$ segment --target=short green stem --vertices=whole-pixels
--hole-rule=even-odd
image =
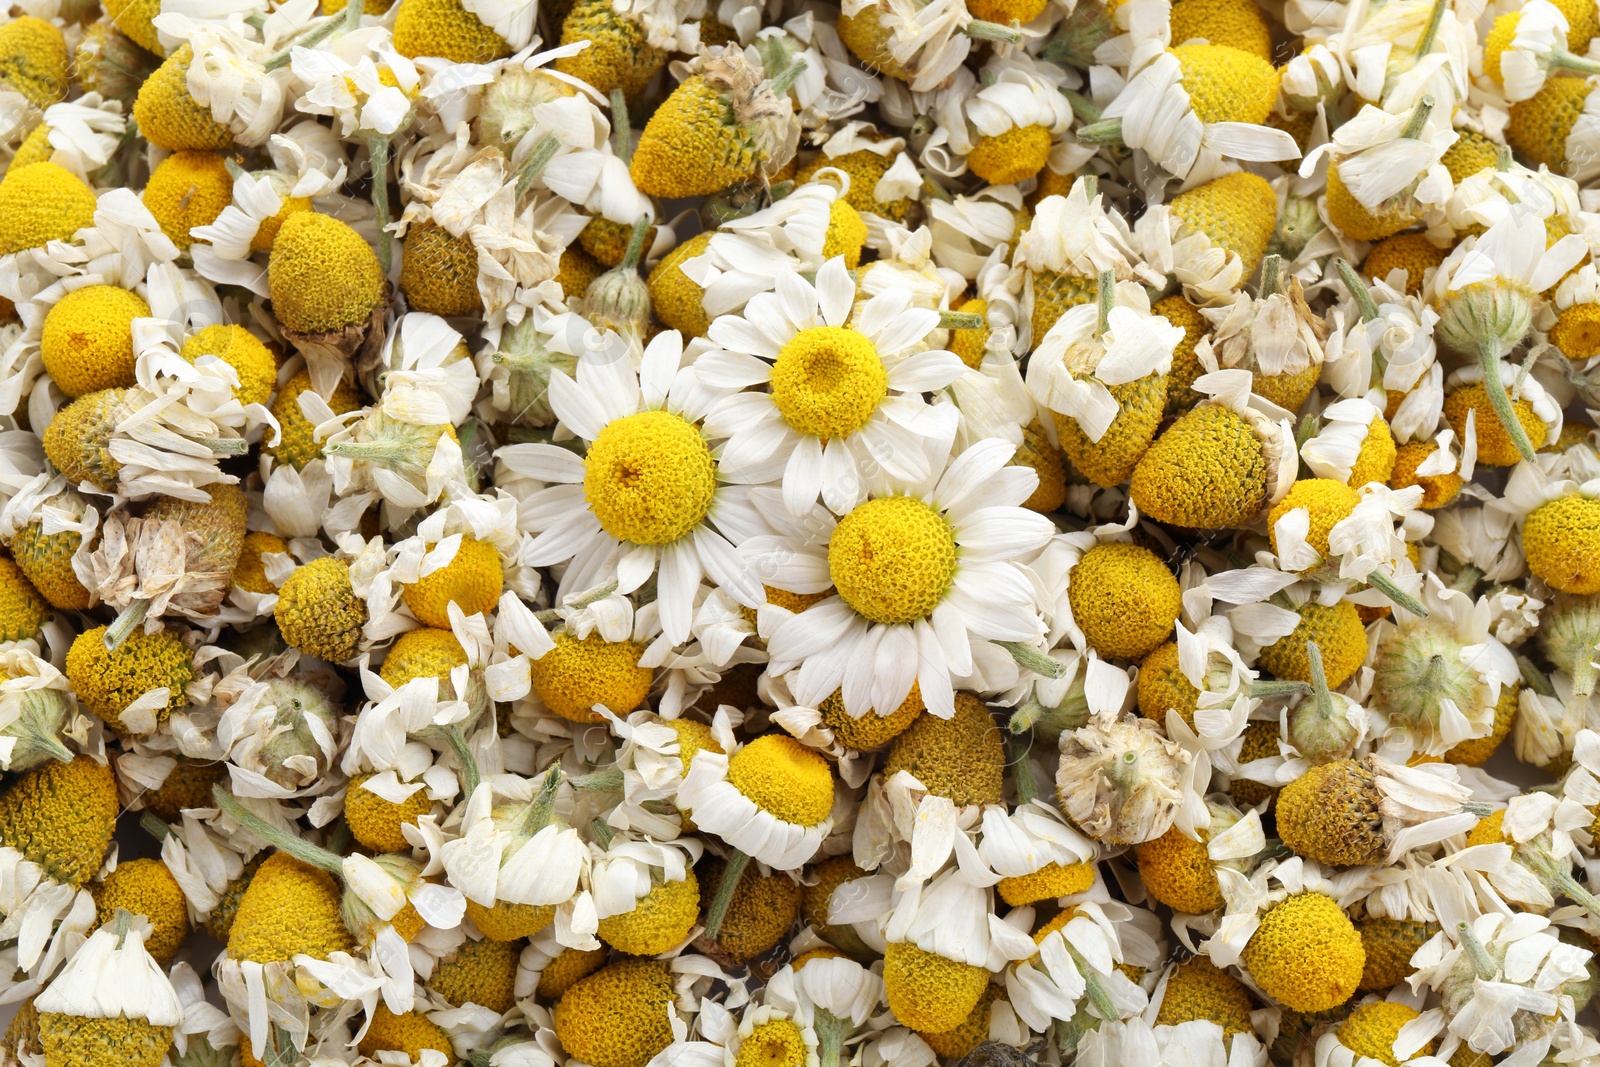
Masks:
[[[624,771],[619,767],[615,766],[570,778],[571,785],[576,789],[598,792],[616,792],[623,788],[625,780]]]
[[[624,94],[620,88],[613,88],[609,94],[612,131],[612,141],[614,154],[625,163],[631,163],[633,149],[631,132],[631,123]]]
[[[1262,276],[1258,296],[1264,298],[1275,295],[1280,291],[1282,267],[1282,256],[1273,254],[1266,257],[1262,262]]]
[[[965,35],[974,39],[1016,44],[1023,40],[1023,35],[1019,30],[993,22],[972,19],[963,29]]]
[[[547,772],[539,792],[529,806],[523,824],[523,830],[530,839],[549,825],[554,816],[555,801],[560,784],[564,777],[558,765],[552,765]]]
[[[450,747],[461,764],[463,789],[466,797],[470,798],[475,792],[481,780],[478,763],[469,746],[464,732],[459,724],[450,724],[444,728],[443,733]]]
[[[847,1031],[847,1023],[826,1010],[817,1007],[813,1012],[813,1028],[817,1037],[819,1067],[839,1067],[841,1050]]]
[[[1099,120],[1080,127],[1076,133],[1076,139],[1079,144],[1097,146],[1107,145],[1120,146],[1124,144],[1121,118]]]
[[[1434,97],[1425,95],[1415,106],[1407,123],[1401,133],[1402,138],[1415,140],[1420,138],[1435,105]]]
[[[1035,777],[1030,757],[1031,741],[1025,736],[1014,737],[1011,747],[1011,758],[1018,805],[1026,805],[1033,802],[1039,795],[1038,783]]]
[[[1548,65],[1554,70],[1570,71],[1585,76],[1589,75],[1600,74],[1600,63],[1571,53],[1563,50],[1550,54],[1547,58]]]
[[[1431,52],[1445,12],[1450,5],[1451,0],[1434,0],[1429,15],[1429,19],[1418,39],[1412,55],[1419,58]]]
[[[1373,570],[1367,577],[1368,584],[1382,592],[1395,605],[1421,618],[1427,618],[1430,612],[1421,601],[1394,582],[1392,578],[1381,570]]]
[[[1273,679],[1251,681],[1247,687],[1248,694],[1251,698],[1262,699],[1296,697],[1303,696],[1311,692],[1311,686],[1304,682]]]
[[[623,270],[637,270],[644,248],[645,239],[653,225],[653,221],[649,215],[643,215],[634,224],[624,256],[616,269]]]
[[[197,441],[215,454],[221,456],[234,456],[243,455],[248,451],[250,446],[248,441],[241,437],[225,437],[221,438],[205,438]]]
[[[141,813],[139,826],[158,841],[163,841],[174,833],[173,829],[153,812],[147,810]]]
[[[1486,574],[1483,570],[1471,564],[1464,564],[1452,584],[1452,589],[1469,594],[1474,590]]]
[[[348,4],[343,17],[329,17],[281,50],[275,53],[263,62],[263,70],[269,72],[290,64],[294,48],[313,48],[335,34],[347,32],[358,27],[363,4]]]
[[[1379,318],[1379,311],[1365,279],[1361,278],[1350,264],[1341,257],[1336,257],[1334,263],[1336,270],[1355,302],[1363,321],[1371,322]]]
[[[342,861],[340,857],[295,835],[286,832],[268,823],[244,807],[221,784],[213,786],[213,795],[220,809],[246,830],[266,841],[275,848],[300,861],[337,875],[342,873]]]
[[[709,940],[715,941],[732,900],[735,891],[750,860],[748,854],[735,849],[728,858],[720,880],[707,912],[705,935]]]
[[[1062,89],[1061,92],[1068,102],[1076,121],[1085,125],[1091,125],[1100,121],[1103,112],[1086,97],[1072,90]]]
[[[150,602],[147,598],[135,598],[129,602],[103,634],[103,643],[106,651],[116,651],[144,621],[148,613]]]
[[[390,220],[388,177],[390,154],[390,137],[384,134],[372,133],[367,138],[373,182],[372,198],[379,230],[379,240],[378,255],[382,271],[387,275],[392,262],[392,235],[389,231]],[[348,0],[353,7],[358,0]]]
[[[1458,937],[1480,978],[1485,981],[1493,981],[1498,977],[1499,969],[1488,953],[1486,948],[1473,931],[1469,923],[1461,922],[1458,926]]]
[[[1316,711],[1322,720],[1327,721],[1332,719],[1334,711],[1331,693],[1326,677],[1323,659],[1318,644],[1309,640],[1306,644]]]
[[[940,312],[939,328],[948,330],[955,329],[981,329],[987,324],[984,316],[977,313],[944,310]]]
[[[776,96],[782,96],[787,93],[794,83],[807,68],[807,61],[803,58],[798,58],[787,68],[771,80],[769,87],[770,91]]]
[[[1037,698],[1029,697],[1015,710],[1010,718],[1008,726],[1012,734],[1021,734],[1030,731],[1037,723],[1047,709]]]
[[[1097,281],[1097,294],[1098,330],[1102,336],[1109,331],[1109,316],[1115,305],[1116,293],[1116,282],[1114,270],[1107,269],[1100,272]]]
[[[1058,679],[1065,676],[1066,668],[1063,664],[1023,643],[998,640],[995,644],[1009,653],[1019,667],[1051,679]]]
[[[561,142],[554,132],[543,136],[534,146],[527,157],[515,172],[516,186],[516,194],[520,198],[540,175],[559,150]]]
[[[1554,688],[1549,679],[1528,657],[1521,655],[1516,657],[1520,673],[1524,684],[1539,694],[1546,697],[1553,697],[1557,695]]]
[[[610,596],[616,591],[617,583],[613,580],[579,595],[563,606],[567,610],[580,610]],[[551,608],[534,612],[535,617],[541,624],[548,625],[562,620],[561,609]]]
[[[1105,1020],[1112,1021],[1119,1018],[1119,1014],[1114,1003],[1100,982],[1098,977],[1082,955],[1062,934],[1063,943],[1085,982],[1088,997],[1096,1012]]]

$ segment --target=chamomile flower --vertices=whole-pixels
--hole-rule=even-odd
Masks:
[[[784,504],[796,515],[804,514],[819,498],[835,513],[845,514],[865,499],[873,469],[906,482],[926,481],[940,449],[948,449],[957,412],[948,406],[930,407],[921,396],[944,388],[965,370],[957,355],[925,345],[940,323],[939,313],[908,305],[903,294],[890,292],[861,300],[841,258],[823,264],[814,286],[793,274],[779,276],[775,293],[753,296],[740,316],[723,316],[713,322],[707,335],[719,348],[699,356],[692,373],[701,387],[724,394],[708,407],[703,426],[712,439],[723,439],[720,472],[729,480],[760,483],[781,479]]]
[[[954,713],[954,681],[974,669],[974,640],[1030,643],[1043,633],[1031,585],[1013,561],[1043,546],[1051,530],[1042,517],[1019,507],[1038,481],[1030,469],[1005,466],[1014,449],[1004,441],[985,441],[971,447],[921,481],[901,479],[881,471],[870,474],[869,498],[838,518],[814,507],[795,532],[750,539],[743,548],[765,583],[805,595],[835,588],[835,595],[779,624],[768,640],[771,669],[778,674],[795,673],[789,684],[796,699],[812,704],[841,689],[847,712],[897,709],[915,681],[930,712],[945,718]]]

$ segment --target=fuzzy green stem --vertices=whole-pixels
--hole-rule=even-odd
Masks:
[[[563,775],[558,765],[551,765],[539,792],[529,806],[523,824],[523,830],[530,839],[549,825],[553,817],[556,798]]]
[[[117,939],[117,946],[121,949],[127,935],[132,930],[133,914],[124,908],[119,907],[115,909],[112,930]]]
[[[845,1022],[824,1009],[816,1008],[813,1013],[813,1026],[818,1042],[819,1067],[839,1067],[841,1050],[848,1027]]]
[[[1021,734],[1030,731],[1037,723],[1047,709],[1037,698],[1029,697],[1013,713],[1009,721],[1008,727],[1013,734]]]
[[[580,610],[610,596],[615,592],[618,584],[614,581],[609,581],[576,597],[563,606],[567,610]],[[547,625],[560,621],[562,609],[552,608],[538,611],[534,613],[536,619],[542,624]]]
[[[1434,0],[1429,15],[1429,19],[1418,39],[1417,43],[1413,51],[1413,55],[1419,58],[1431,52],[1446,9],[1450,6],[1451,0]]]
[[[1524,684],[1542,696],[1555,697],[1556,693],[1553,686],[1547,676],[1533,664],[1528,657],[1520,655],[1516,657],[1520,673]]]
[[[1315,642],[1307,641],[1306,650],[1308,656],[1315,707],[1319,718],[1327,722],[1333,718],[1334,711],[1331,693],[1327,680],[1322,655],[1319,647]]]
[[[238,163],[231,159],[224,159],[224,165],[230,179],[236,181],[247,173]]]
[[[1336,270],[1355,301],[1363,321],[1370,322],[1379,318],[1379,310],[1371,295],[1368,285],[1348,262],[1341,257],[1336,257],[1334,263]]]
[[[591,834],[595,841],[604,849],[609,849],[616,835],[612,828],[602,818],[594,818],[590,824]]]
[[[163,841],[174,833],[173,829],[151,811],[147,810],[141,813],[139,825],[143,829],[158,841]]]
[[[963,33],[970,38],[1013,44],[1021,43],[1023,35],[1019,30],[993,22],[972,19],[963,29]]]
[[[1593,916],[1600,917],[1600,901],[1590,891],[1575,880],[1570,873],[1561,871],[1546,871],[1546,878],[1550,888],[1561,893],[1589,911]]]
[[[1367,577],[1368,584],[1382,592],[1390,601],[1419,618],[1427,618],[1430,612],[1416,597],[1403,589],[1381,570],[1373,570]]]
[[[1523,459],[1533,463],[1535,457],[1535,451],[1520,421],[1516,415],[1513,403],[1505,387],[1500,370],[1501,352],[1498,340],[1486,339],[1480,343],[1478,353],[1483,375],[1483,383],[1495,415],[1501,422]]]
[[[31,731],[31,735],[26,739],[34,747],[50,757],[60,762],[69,763],[75,758],[72,750],[65,745],[56,734],[47,730]]]
[[[1492,981],[1497,977],[1499,970],[1485,947],[1472,930],[1469,923],[1461,922],[1458,926],[1458,937],[1480,978],[1486,981]]]
[[[598,792],[613,792],[621,790],[624,784],[624,773],[621,768],[613,766],[584,775],[572,777],[569,782],[576,789]]]
[[[1445,661],[1443,655],[1435,654],[1430,657],[1428,665],[1422,678],[1418,684],[1424,693],[1432,693],[1437,691],[1443,680],[1445,668]]]
[[[1144,286],[1149,301],[1152,306],[1161,300],[1173,295],[1179,291],[1181,287],[1175,276],[1168,275],[1162,285],[1158,287],[1148,285]]]
[[[298,1051],[289,1039],[289,1033],[282,1026],[273,1026],[270,1046],[262,1060],[264,1067],[293,1067],[298,1058]],[[358,11],[363,5],[352,4]]]
[[[1091,125],[1100,121],[1102,116],[1102,110],[1096,106],[1088,98],[1077,92],[1066,89],[1060,89],[1061,93],[1067,100],[1076,120],[1083,125]]]
[[[1593,694],[1600,679],[1600,669],[1596,665],[1596,649],[1592,647],[1586,652],[1580,653],[1574,663],[1569,666],[1572,679],[1572,690],[1575,697],[1587,698]]]
[[[977,313],[944,310],[940,312],[939,329],[981,329],[987,324],[984,316]]]
[[[1080,976],[1084,979],[1089,1000],[1097,1013],[1105,1020],[1117,1020],[1119,1014],[1114,1003],[1093,970],[1081,954],[1063,935],[1063,943],[1078,969]]]
[[[1065,675],[1066,669],[1063,664],[1023,643],[1008,641],[993,642],[1009,653],[1019,667],[1051,679],[1059,679]]]
[[[649,215],[643,215],[635,223],[623,258],[616,269],[627,271],[636,271],[644,249],[645,239],[654,222]]]
[[[284,48],[270,56],[263,64],[263,70],[270,72],[291,63],[293,49],[301,47],[313,48],[336,33],[346,33],[358,27],[363,5],[347,6],[343,17],[329,17]]]
[[[1321,428],[1320,418],[1313,414],[1307,414],[1301,421],[1297,429],[1295,437],[1297,451],[1303,448],[1305,444],[1315,437]]]
[[[470,749],[464,732],[459,724],[451,724],[443,728],[444,737],[462,765],[462,782],[465,796],[469,798],[474,794],[481,780],[478,764]]]
[[[1077,144],[1099,146],[1108,145],[1121,147],[1124,143],[1121,118],[1103,119],[1079,127],[1076,133]]]
[[[708,909],[705,927],[705,936],[710,940],[715,941],[736,889],[751,858],[743,851],[735,850],[729,856],[714,896]]]
[[[300,861],[337,875],[342,874],[342,861],[340,857],[295,835],[286,832],[268,823],[247,809],[219,783],[213,787],[213,794],[219,808],[247,831],[266,841],[278,850]]]
[[[1025,736],[1018,736],[1013,739],[1011,756],[1017,800],[1018,805],[1026,805],[1035,800],[1040,793],[1029,755],[1031,748],[1031,739]]]
[[[1452,589],[1470,594],[1484,577],[1485,572],[1473,564],[1464,564],[1452,584]]]
[[[136,598],[131,600],[114,621],[106,629],[103,635],[103,643],[106,651],[114,651],[123,644],[136,628],[142,624],[148,613],[150,602],[147,598]]]
[[[388,468],[396,464],[399,459],[413,451],[409,445],[390,441],[329,441],[322,445],[324,455],[340,456],[351,459],[364,461]]]
[[[1600,63],[1563,50],[1547,55],[1547,63],[1554,70],[1570,71],[1583,76],[1600,74]]]
[[[774,95],[780,97],[787,93],[797,79],[807,69],[807,61],[803,58],[798,58],[787,68],[771,80],[768,87]]]
[[[538,141],[515,173],[516,183],[516,194],[520,198],[540,175],[559,150],[560,142],[556,134],[551,133],[545,135]]]
[[[1419,139],[1435,106],[1435,102],[1432,96],[1426,94],[1415,106],[1407,123],[1399,136],[1406,139]]]
[[[613,88],[610,93],[610,115],[612,127],[612,141],[614,154],[625,163],[631,163],[633,149],[631,124],[624,94],[620,88]]]
[[[216,455],[223,456],[234,456],[243,455],[248,451],[250,446],[248,441],[241,437],[225,437],[223,438],[206,438],[198,439],[198,443],[203,445]]]
[[[388,179],[390,156],[390,138],[386,135],[373,133],[367,136],[373,183],[372,198],[379,230],[379,242],[378,253],[381,269],[387,276],[392,262],[392,235],[389,231],[390,217]]]
[[[1259,290],[1258,297],[1264,298],[1276,295],[1280,289],[1282,269],[1282,256],[1273,254],[1266,257],[1262,262],[1262,279]]]
[[[1115,305],[1116,293],[1115,271],[1107,269],[1100,272],[1097,281],[1097,290],[1098,330],[1102,336],[1109,331],[1109,316]]]
[[[1247,686],[1248,696],[1257,699],[1264,699],[1303,696],[1311,692],[1311,686],[1304,682],[1273,679],[1251,681]]]

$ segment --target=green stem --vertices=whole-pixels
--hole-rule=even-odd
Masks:
[[[649,231],[653,227],[653,222],[649,215],[643,215],[635,223],[623,258],[616,269],[623,270],[636,270],[643,252],[645,239]]]
[[[1445,12],[1450,4],[1450,0],[1434,0],[1429,15],[1429,19],[1414,48],[1413,55],[1419,58],[1428,54],[1432,49]]]
[[[1380,591],[1396,605],[1421,618],[1427,618],[1430,612],[1418,599],[1397,585],[1387,574],[1380,570],[1373,570],[1367,577],[1368,584]]]
[[[549,825],[554,815],[555,800],[563,775],[558,765],[552,765],[549,769],[538,793],[529,807],[523,823],[523,831],[530,838]]]
[[[817,1036],[819,1067],[839,1067],[841,1049],[847,1030],[846,1022],[838,1018],[830,1012],[817,1007],[813,1013],[813,1028]]]
[[[515,173],[516,183],[516,193],[519,198],[524,194],[558,152],[560,147],[560,141],[554,133],[545,135],[538,141]]]
[[[1162,300],[1177,293],[1181,287],[1175,276],[1169,275],[1160,287],[1156,287],[1148,285],[1144,286],[1149,300],[1152,306]]]
[[[107,651],[114,651],[124,643],[134,630],[142,624],[148,613],[150,602],[147,598],[135,598],[129,602],[109,627],[104,631],[103,644]]]
[[[1358,306],[1363,321],[1371,322],[1379,318],[1379,310],[1371,295],[1368,285],[1348,262],[1341,257],[1336,257],[1334,263],[1336,270]]]
[[[1084,979],[1089,1000],[1097,1013],[1105,1020],[1115,1020],[1120,1016],[1114,1003],[1085,959],[1063,934],[1062,941],[1077,967],[1080,976]]]
[[[1452,589],[1470,594],[1484,577],[1485,572],[1473,564],[1464,564],[1452,584]]]
[[[751,858],[742,851],[734,850],[728,859],[707,913],[705,928],[705,936],[710,940],[715,941],[736,889]]]
[[[769,90],[776,96],[781,97],[787,93],[794,83],[807,67],[807,61],[803,58],[798,58],[787,68],[769,82]]]
[[[613,88],[610,93],[610,113],[612,128],[614,154],[625,163],[631,163],[633,149],[631,132],[631,123],[624,94],[620,88]]]
[[[1076,133],[1076,139],[1079,144],[1097,146],[1108,145],[1120,147],[1124,144],[1121,118],[1103,119],[1079,127]]]
[[[1014,734],[1021,734],[1030,731],[1037,723],[1047,709],[1037,698],[1030,697],[1013,712],[1008,724],[1010,731]]]
[[[1458,937],[1480,978],[1486,981],[1494,981],[1498,974],[1498,968],[1482,943],[1473,932],[1469,923],[1461,922],[1458,926]]]
[[[1321,426],[1319,416],[1312,414],[1307,414],[1301,421],[1297,429],[1295,438],[1297,452],[1320,431]]]
[[[621,768],[615,766],[570,778],[570,784],[576,789],[598,792],[614,792],[623,789],[625,778]]]
[[[1579,883],[1567,872],[1552,871],[1547,873],[1550,888],[1559,892],[1586,909],[1594,916],[1600,917],[1600,901],[1586,888]]]
[[[1013,44],[1021,43],[1023,35],[1019,30],[993,22],[972,19],[961,31],[969,38]]]
[[[124,908],[118,907],[115,911],[112,927],[112,931],[117,939],[117,947],[121,949],[127,935],[131,930],[133,918],[133,914]]]
[[[475,792],[481,780],[478,764],[468,745],[464,732],[459,724],[450,724],[444,728],[443,733],[450,747],[462,765],[462,780],[465,797],[470,798]]]
[[[1086,174],[1081,176],[1078,181],[1084,188],[1086,200],[1092,202],[1098,194],[1098,177],[1093,174]]]
[[[612,595],[618,586],[614,579],[580,595],[563,606],[567,610],[580,610]],[[534,613],[536,619],[542,624],[546,625],[560,621],[562,609],[551,608],[538,611]]]
[[[1318,716],[1324,721],[1329,721],[1333,718],[1334,710],[1323,661],[1319,646],[1315,642],[1307,641],[1306,647],[1309,663],[1315,706]]]
[[[224,165],[231,180],[237,181],[241,177],[245,175],[245,170],[234,160],[224,158]]]
[[[48,730],[29,731],[31,735],[27,739],[30,744],[50,757],[60,762],[69,763],[75,758],[72,750],[65,745],[56,734]]]
[[[1589,75],[1600,74],[1600,62],[1577,56],[1569,52],[1563,50],[1547,55],[1547,63],[1554,70],[1560,70],[1571,71],[1585,76]]]
[[[313,48],[336,33],[348,32],[358,26],[363,4],[356,3],[347,5],[343,18],[331,16],[264,61],[263,69],[268,72],[278,69],[290,63],[293,50],[298,47]]]
[[[1088,98],[1077,92],[1066,89],[1059,90],[1067,100],[1076,120],[1080,123],[1086,125],[1091,125],[1100,121],[1102,116],[1102,110],[1096,106]]]
[[[248,441],[241,437],[225,437],[223,438],[206,438],[198,439],[198,443],[202,444],[215,454],[221,456],[235,456],[242,455],[248,452],[250,446]]]
[[[1303,696],[1311,691],[1311,686],[1303,682],[1285,680],[1267,679],[1250,682],[1247,687],[1248,695],[1256,699]]]
[[[1415,106],[1409,120],[1399,136],[1406,139],[1419,139],[1435,106],[1435,102],[1432,96],[1425,95]]]
[[[390,222],[388,176],[390,157],[390,138],[381,134],[369,134],[367,139],[373,180],[372,197],[379,229],[379,240],[378,255],[382,270],[387,276],[392,262],[392,235],[388,229]],[[351,5],[355,4],[357,0],[350,0]]]
[[[279,850],[300,861],[337,875],[342,874],[342,861],[340,857],[295,835],[286,832],[268,823],[242,806],[221,784],[213,786],[213,794],[219,808],[242,827]]]
[[[616,836],[611,827],[602,818],[594,818],[590,824],[591,834],[595,841],[604,849],[609,849]]]
[[[1478,354],[1483,374],[1483,383],[1495,415],[1511,438],[1518,451],[1527,462],[1535,462],[1535,451],[1520,421],[1516,415],[1513,403],[1505,387],[1501,374],[1501,352],[1498,340],[1486,339],[1480,342]]]
[[[1097,281],[1098,332],[1103,336],[1109,329],[1109,316],[1115,305],[1116,292],[1115,285],[1115,274],[1113,270],[1108,269],[1100,272]]]
[[[1556,693],[1548,677],[1534,665],[1528,657],[1520,655],[1516,657],[1523,683],[1544,697],[1555,697]]]
[[[1012,755],[1013,773],[1018,805],[1026,805],[1035,800],[1039,794],[1038,782],[1035,777],[1029,754],[1031,750],[1031,741],[1025,737],[1015,737],[1012,746]]]
[[[1258,297],[1263,298],[1278,294],[1280,288],[1282,265],[1282,256],[1273,254],[1266,257],[1262,263],[1262,279],[1259,290]]]
[[[1065,676],[1066,667],[1058,661],[1020,642],[996,641],[995,644],[1008,652],[1017,664],[1024,669],[1051,679],[1058,679]]]
[[[944,310],[940,312],[939,329],[981,329],[987,324],[984,316],[977,313]]]
[[[158,841],[163,841],[174,833],[171,827],[152,812],[147,810],[141,813],[139,825],[143,829]]]

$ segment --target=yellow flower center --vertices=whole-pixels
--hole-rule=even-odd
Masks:
[[[614,420],[605,427],[589,449],[585,463],[584,496],[605,531],[619,540],[648,545],[668,544],[684,536],[706,517],[716,484],[716,468],[709,448],[697,428],[677,415],[662,411],[646,411]]]
[[[786,1018],[768,1022],[754,1028],[751,1034],[744,1039],[735,1060],[735,1067],[803,1067],[807,1059],[807,1050],[802,1033],[797,1025]]]
[[[887,393],[887,373],[873,344],[854,329],[822,326],[801,330],[782,349],[771,373],[771,396],[782,417],[797,432],[829,439],[847,436],[861,430]]]
[[[929,616],[951,586],[957,569],[957,551],[953,528],[935,509],[913,497],[896,497],[866,501],[840,520],[828,547],[830,576],[840,596],[858,613],[875,622],[891,624],[912,622]]]
[[[727,780],[760,808],[783,821],[802,826],[815,826],[824,821],[832,811],[834,791],[830,766],[825,758],[788,735],[770,734],[759,737],[729,758]]]

